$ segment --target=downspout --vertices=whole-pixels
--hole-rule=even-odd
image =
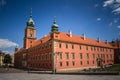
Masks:
[[[56,44],[55,40],[52,40],[52,59],[53,65],[52,63],[53,69],[53,74],[57,73],[56,72],[56,61],[55,52],[56,52],[55,48],[55,44]]]

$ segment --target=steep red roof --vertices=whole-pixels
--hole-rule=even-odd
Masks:
[[[34,43],[33,41],[33,47],[38,45],[42,43],[44,43],[51,39],[50,36],[51,35],[48,35],[40,39],[35,41]]]
[[[98,40],[90,39],[92,38],[87,38],[84,40],[82,36],[77,36],[72,34],[72,37],[69,37],[71,36],[67,33],[61,32],[57,33],[53,33],[58,35],[58,37],[53,39],[58,40],[68,42],[76,43],[90,45],[97,46],[106,47],[113,48],[113,47],[108,41],[107,43],[104,41],[99,41],[98,43]],[[33,47],[34,47],[41,44],[42,43],[44,43],[50,40],[51,39],[51,35],[50,37],[51,34],[50,34],[40,39],[33,42]],[[22,48],[15,53],[20,52],[21,52],[25,50],[26,49]]]
[[[90,39],[92,38],[87,38],[84,40],[82,36],[77,36],[72,34],[72,37],[70,37],[68,33],[60,32],[59,32],[58,36],[60,37],[54,39],[56,39],[57,40],[69,42],[77,43],[89,45],[99,46],[104,47],[108,47],[113,48],[113,47],[108,41],[107,43],[104,41],[99,41],[98,43],[98,40]],[[42,43],[46,43],[45,42],[51,39],[50,35],[47,35],[47,36],[35,41],[33,44],[33,46],[36,46]]]
[[[69,36],[69,34],[62,32],[61,33],[60,31],[59,36],[60,37],[56,38],[58,40],[70,42],[73,42],[82,44],[91,45],[104,47],[108,47],[113,48],[111,44],[109,43],[108,43],[101,41],[97,42],[99,41],[89,38],[86,38],[84,41],[83,37],[74,35],[72,33],[72,37]]]
[[[22,52],[26,49],[23,48],[20,48],[19,50],[14,53],[17,53]]]

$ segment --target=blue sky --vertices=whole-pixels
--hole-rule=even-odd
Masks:
[[[10,52],[12,55],[15,45],[19,45],[19,48],[23,47],[23,44],[24,30],[26,26],[26,22],[28,21],[30,14],[30,9],[32,8],[33,15],[33,19],[35,23],[35,25],[37,32],[37,39],[39,39],[43,37],[45,35],[49,34],[51,29],[51,24],[52,26],[54,16],[56,16],[57,23],[59,26],[59,31],[68,33],[67,32],[71,29],[73,34],[81,36],[83,33],[86,34],[87,37],[95,39],[98,37],[102,40],[104,41],[106,40],[111,41],[117,39],[115,38],[119,38],[120,32],[120,0],[0,0],[0,50],[8,52]]]

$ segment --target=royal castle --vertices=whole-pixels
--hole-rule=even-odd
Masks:
[[[116,42],[101,41],[99,38],[97,40],[89,38],[88,39],[84,33],[82,36],[78,36],[71,33],[73,32],[69,31],[68,33],[62,32],[59,31],[59,27],[56,21],[56,19],[55,18],[51,27],[51,32],[47,35],[42,38],[37,40],[36,37],[36,30],[33,19],[32,18],[32,13],[31,11],[30,17],[25,28],[24,41],[24,43],[23,48],[19,49],[16,46],[14,55],[15,57],[14,66],[18,68],[29,68],[46,70],[50,70],[54,72],[57,71],[75,70],[91,68],[104,67],[109,64],[114,64],[115,60],[116,57],[116,60],[118,56],[116,56],[120,50],[119,51],[120,47],[117,46]],[[118,50],[118,52],[116,51],[114,50]],[[119,44],[120,46],[120,41]]]

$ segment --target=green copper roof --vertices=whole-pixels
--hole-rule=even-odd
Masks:
[[[58,26],[56,22],[56,17],[54,17],[53,26],[59,27]]]
[[[27,27],[28,26],[34,27],[34,22],[32,18],[32,8],[30,12],[30,17],[27,23]]]
[[[56,22],[56,17],[54,17],[54,19],[52,27],[51,32],[58,32],[58,26]]]

